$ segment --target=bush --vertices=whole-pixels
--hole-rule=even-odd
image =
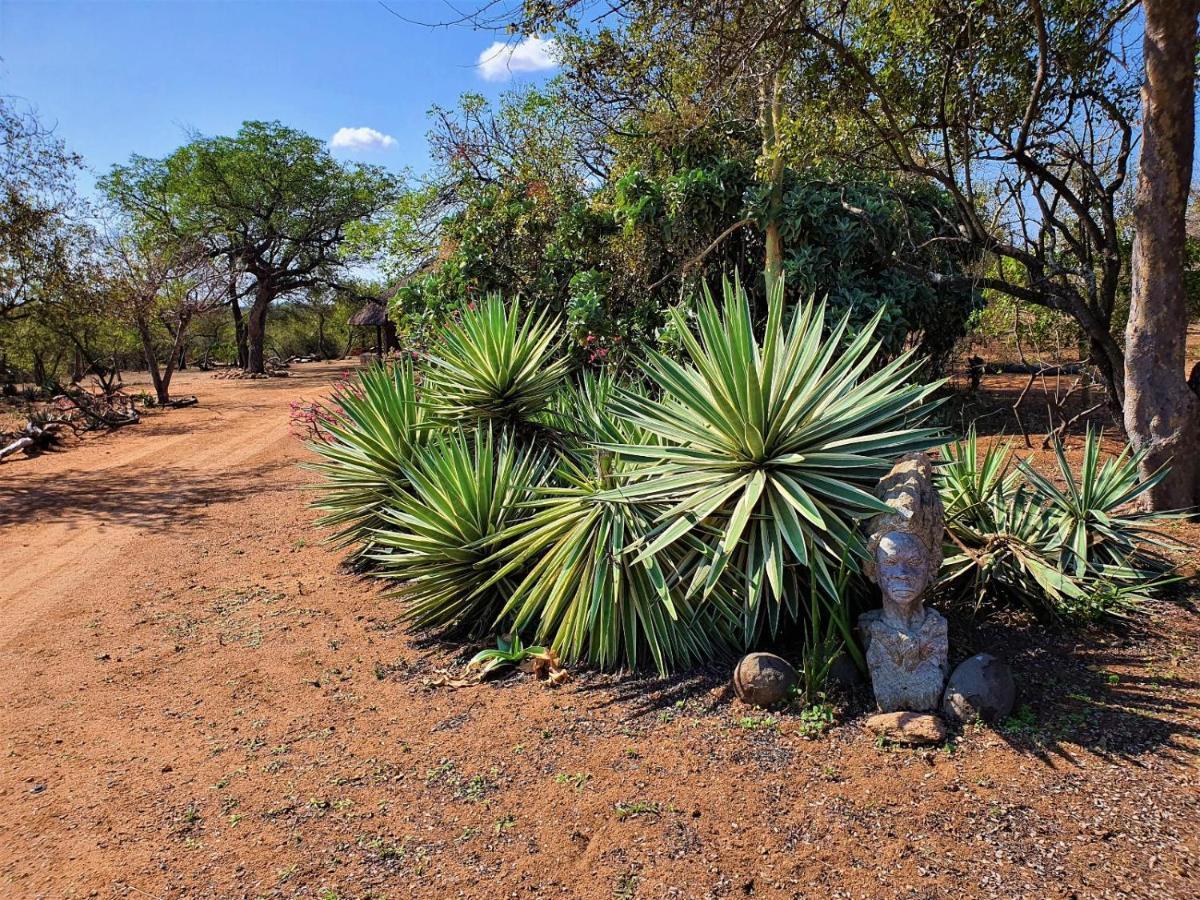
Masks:
[[[413,367],[404,361],[390,366],[376,364],[360,372],[353,382],[336,389],[329,405],[314,407],[310,447],[323,461],[309,466],[325,478],[317,485],[322,494],[314,505],[326,513],[317,523],[338,529],[333,539],[338,547],[355,546],[359,555],[373,550],[375,530],[383,523],[379,516],[382,507],[409,489],[405,468],[423,438],[424,410],[418,402]]]
[[[383,576],[403,583],[396,594],[413,624],[455,633],[494,633],[548,647],[559,659],[605,668],[651,666],[664,673],[752,647],[766,636],[802,638],[806,699],[814,703],[834,657],[844,651],[857,659],[851,624],[865,550],[859,520],[887,509],[871,493],[898,455],[932,446],[938,432],[922,425],[934,385],[907,384],[921,363],[909,352],[880,365],[876,335],[882,312],[855,331],[847,314],[829,323],[825,305],[805,301],[786,313],[781,284],[768,300],[765,321],[754,323],[751,298],[736,280],[725,282],[721,304],[706,291],[687,317],[675,314],[681,359],[641,350],[644,383],[569,372],[556,325],[493,297],[461,314],[424,363],[364,371],[354,389],[338,394],[326,440],[314,443],[325,479],[321,504],[340,541],[357,545]],[[1088,433],[1082,471],[1075,477],[1058,451],[1065,488],[1011,463],[1006,449],[995,448],[980,456],[974,435],[945,448],[940,480],[954,551],[944,566],[943,585],[975,595],[977,602],[1018,602],[1059,617],[1126,610],[1163,581],[1140,549],[1151,535],[1146,518],[1122,509],[1149,487],[1136,473],[1139,456],[1126,454],[1101,465],[1098,436]]]
[[[504,530],[527,514],[526,508],[548,471],[546,454],[516,445],[507,435],[482,427],[471,433],[457,428],[438,435],[416,449],[402,467],[410,489],[395,493],[379,513],[385,524],[373,534],[379,576],[404,582],[397,594],[402,603],[405,618],[418,626],[479,635],[493,628],[499,613],[520,579],[512,572],[498,572],[497,552]]]
[[[698,337],[678,322],[686,362],[679,363],[659,353],[648,353],[643,369],[659,398],[618,388],[614,413],[659,439],[648,445],[612,444],[603,447],[641,465],[613,498],[666,503],[654,529],[636,547],[638,561],[647,561],[696,529],[711,528],[716,535],[712,562],[699,570],[691,590],[712,591],[728,567],[738,574],[743,605],[743,642],[750,645],[758,636],[764,610],[771,634],[778,633],[781,621],[801,618],[795,575],[807,572],[830,601],[840,596],[830,572],[844,561],[853,573],[865,553],[856,522],[887,508],[870,493],[896,456],[933,445],[938,431],[917,426],[934,385],[906,384],[921,364],[906,352],[867,375],[880,348],[873,336],[882,316],[878,313],[850,340],[846,315],[826,335],[825,306],[810,302],[797,304],[787,322],[781,282],[770,297],[763,339],[755,338],[750,301],[740,283],[725,280],[721,310],[706,289],[695,311]]]
[[[970,597],[975,606],[1016,604],[1046,618],[1081,621],[1131,612],[1169,581],[1164,563],[1148,554],[1145,548],[1173,546],[1150,526],[1151,514],[1123,511],[1164,476],[1163,470],[1144,480],[1137,475],[1142,456],[1128,450],[1100,465],[1100,435],[1089,429],[1085,437],[1082,466],[1078,476],[1071,470],[1061,444],[1055,443],[1055,455],[1064,487],[1060,488],[1022,462],[1014,468],[1008,443],[995,444],[981,455],[973,428],[964,440],[947,445],[941,451],[946,464],[939,469],[939,488],[945,505],[947,532],[951,540],[941,572],[941,586],[961,597]]]

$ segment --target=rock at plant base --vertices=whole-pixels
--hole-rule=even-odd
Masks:
[[[737,696],[742,701],[755,706],[766,707],[784,699],[797,680],[797,674],[792,665],[779,656],[768,653],[752,653],[743,657],[734,669],[733,684]]]
[[[993,724],[1007,717],[1013,708],[1015,697],[1015,683],[1010,669],[1003,661],[987,653],[973,656],[961,663],[950,676],[943,703],[943,711],[948,718],[964,723],[980,720]]]
[[[904,711],[880,713],[868,717],[865,722],[866,728],[878,736],[897,743],[915,745],[939,744],[946,740],[948,733],[947,728],[943,720],[935,714]]]

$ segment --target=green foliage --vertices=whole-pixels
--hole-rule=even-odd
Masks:
[[[373,534],[377,548],[372,554],[381,576],[403,582],[397,593],[407,619],[415,625],[455,632],[481,633],[491,628],[518,581],[513,576],[492,577],[498,567],[494,557],[504,530],[526,514],[525,508],[548,473],[546,455],[515,444],[507,435],[482,427],[474,431],[455,429],[438,433],[414,449],[401,469],[410,489],[392,494],[388,505],[379,512],[386,526]]]
[[[503,427],[527,430],[536,425],[561,387],[569,364],[558,355],[559,325],[545,315],[521,314],[520,304],[514,301],[509,309],[498,295],[493,295],[462,310],[457,320],[449,322],[429,354],[432,365],[428,371],[429,403],[432,413],[439,421],[453,423],[490,422]]]
[[[1055,441],[1053,445],[1061,487],[1022,461],[1020,470],[1033,489],[1045,498],[1049,518],[1056,530],[1052,548],[1059,552],[1059,568],[1079,576],[1092,572],[1099,577],[1122,581],[1138,580],[1138,573],[1126,570],[1129,565],[1145,567],[1155,564],[1145,551],[1152,547],[1166,549],[1175,546],[1173,542],[1162,540],[1150,522],[1182,517],[1185,513],[1137,511],[1137,500],[1166,476],[1168,469],[1163,467],[1144,479],[1140,474],[1146,454],[1126,445],[1118,456],[1100,461],[1102,434],[1089,426],[1084,439],[1080,471],[1076,476],[1068,462],[1061,442]]]
[[[686,580],[704,558],[705,548],[695,540],[690,547],[638,562],[625,549],[647,538],[662,508],[654,503],[618,500],[610,492],[622,462],[601,456],[591,470],[564,456],[553,486],[544,487],[531,505],[531,515],[502,533],[498,558],[505,561],[496,579],[527,567],[528,573],[511,594],[502,614],[511,615],[514,629],[531,628],[537,639],[553,646],[566,662],[585,661],[602,669],[626,664],[634,669],[647,656],[662,673],[727,654],[735,644],[738,604],[723,584],[706,602],[685,593]]]
[[[1009,445],[999,442],[980,454],[974,429],[963,440],[942,447],[945,464],[939,470],[939,485],[946,511],[946,527],[955,549],[948,548],[941,575],[942,586],[970,599],[977,605],[1014,603],[1051,619],[1086,620],[1133,611],[1167,582],[1162,565],[1144,554],[1145,545],[1168,546],[1149,526],[1149,516],[1118,509],[1135,501],[1162,476],[1141,480],[1137,471],[1138,455],[1126,452],[1099,466],[1100,436],[1090,430],[1085,438],[1083,467],[1077,477],[1070,469],[1061,445],[1054,450],[1066,488],[1060,488],[1024,463],[1013,467]]]
[[[920,364],[908,352],[866,375],[880,349],[873,338],[879,315],[849,341],[845,316],[826,338],[824,305],[799,303],[785,325],[782,282],[771,296],[762,340],[755,337],[749,299],[741,284],[725,280],[722,309],[706,290],[696,310],[697,337],[681,326],[685,364],[656,353],[648,354],[643,371],[660,394],[657,399],[619,389],[613,404],[615,413],[660,439],[646,445],[612,444],[605,448],[645,466],[619,492],[620,498],[667,503],[655,529],[638,546],[637,561],[646,561],[704,525],[720,533],[711,563],[698,570],[691,589],[711,593],[730,564],[742,577],[744,639],[748,644],[758,634],[764,607],[771,633],[777,633],[784,612],[794,621],[799,615],[797,591],[787,586],[797,566],[808,570],[831,603],[839,597],[828,567],[845,561],[854,571],[863,550],[855,522],[886,508],[869,492],[895,456],[932,445],[936,430],[913,426],[934,386],[907,385]]]
[[[338,529],[333,538],[337,547],[356,546],[358,555],[370,553],[374,548],[374,530],[382,525],[381,509],[409,489],[405,468],[412,460],[415,449],[423,442],[424,409],[418,402],[413,368],[407,361],[389,365],[376,364],[358,373],[352,381],[336,389],[329,404],[319,408],[316,434],[309,446],[323,461],[309,466],[324,477],[318,485],[321,495],[314,505],[326,512],[318,524]]]
[[[497,637],[497,647],[483,650],[476,654],[467,664],[468,669],[479,668],[479,678],[484,679],[494,672],[509,666],[517,666],[531,658],[546,654],[546,648],[541,646],[525,646],[518,635]]]

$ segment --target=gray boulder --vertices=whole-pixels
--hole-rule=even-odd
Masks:
[[[1010,668],[1002,661],[988,653],[974,655],[962,663],[952,673],[947,685],[942,705],[944,713],[948,718],[964,723],[980,720],[993,724],[1007,717],[1013,708],[1016,693],[1014,680]]]
[[[783,700],[797,680],[797,673],[790,663],[776,655],[768,653],[752,653],[743,657],[734,669],[733,686],[739,699],[751,705],[766,707]]]

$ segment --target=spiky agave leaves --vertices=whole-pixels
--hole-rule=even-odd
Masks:
[[[380,363],[360,371],[350,383],[336,392],[330,405],[323,410],[328,416],[322,424],[330,439],[310,442],[309,446],[322,460],[307,467],[320,473],[324,479],[315,486],[320,495],[313,505],[324,512],[318,524],[339,529],[332,538],[338,546],[358,545],[356,553],[370,552],[373,532],[380,524],[379,509],[408,488],[404,468],[424,438],[425,415],[419,402],[412,364],[405,361],[387,365]]]
[[[862,518],[887,509],[870,492],[898,455],[935,445],[936,429],[913,427],[935,385],[907,384],[921,364],[907,353],[871,372],[879,346],[874,337],[880,314],[851,338],[846,316],[827,335],[824,304],[800,302],[785,323],[783,284],[777,283],[769,298],[763,340],[755,338],[749,299],[740,284],[725,279],[721,311],[707,289],[696,309],[697,338],[687,327],[679,328],[686,360],[680,364],[659,353],[650,353],[643,370],[661,395],[655,399],[619,389],[613,403],[615,413],[660,438],[659,445],[611,444],[607,448],[643,466],[622,490],[627,498],[667,503],[636,555],[637,562],[651,559],[704,524],[719,530],[714,562],[696,571],[692,588],[712,592],[731,562],[744,579],[744,630],[748,639],[758,631],[764,605],[772,633],[778,630],[782,611],[799,617],[798,590],[788,588],[796,566],[807,569],[831,603],[839,600],[830,569],[846,558],[853,567],[864,550],[855,525]]]
[[[1059,550],[1062,567],[1081,576],[1090,569],[1098,572],[1105,569],[1123,581],[1122,573],[1144,568],[1143,576],[1152,576],[1154,568],[1162,568],[1146,552],[1147,547],[1170,548],[1179,546],[1158,533],[1150,522],[1181,518],[1185,512],[1145,512],[1128,508],[1163,479],[1169,470],[1164,466],[1143,480],[1139,472],[1146,453],[1136,452],[1127,444],[1118,455],[1100,462],[1102,434],[1089,426],[1085,434],[1080,471],[1075,475],[1068,461],[1061,440],[1053,440],[1053,447],[1062,488],[1023,461],[1019,465],[1022,474],[1045,499],[1048,512],[1057,530],[1053,549]]]
[[[1013,469],[1007,443],[991,445],[981,456],[973,427],[966,440],[945,445],[941,450],[943,464],[936,472],[946,514],[946,529],[952,540],[941,567],[940,582],[945,588],[958,590],[977,607],[992,603],[1018,602],[1038,612],[1054,613],[1065,604],[1086,599],[1079,585],[1056,569],[1053,557],[1046,556],[1045,547],[1053,538],[1055,529],[1034,491],[1021,482],[1019,474]]]
[[[513,576],[494,577],[497,567],[493,558],[502,532],[526,514],[526,506],[549,472],[547,455],[518,444],[510,436],[482,426],[472,431],[454,430],[434,437],[415,451],[403,468],[410,487],[381,512],[385,525],[375,533],[376,552],[372,554],[382,576],[404,582],[397,594],[403,605],[403,616],[415,625],[448,631],[481,633],[491,628],[518,579]]]
[[[508,305],[495,294],[462,311],[457,321],[448,323],[430,354],[431,366],[428,371],[428,402],[433,417],[440,422],[470,426],[479,421],[519,431],[535,430],[568,373],[568,362],[559,355],[560,325],[546,316],[522,315],[517,300]]]
[[[708,551],[696,536],[687,536],[668,551],[637,561],[624,551],[631,544],[642,540],[653,531],[660,508],[648,501],[625,501],[612,498],[613,474],[605,467],[588,468],[570,457],[562,458],[557,474],[558,486],[541,488],[530,516],[507,529],[500,538],[498,557],[506,562],[495,577],[499,578],[527,569],[527,574],[513,590],[501,616],[517,630],[529,629],[537,641],[552,646],[565,662],[585,661],[605,670],[624,665],[635,670],[648,658],[661,674],[701,661],[723,656],[739,645],[739,604],[722,583],[707,599],[686,596],[686,579],[706,557]]]
[[[980,454],[976,433],[972,428],[964,439],[942,447],[938,481],[946,511],[946,527],[953,546],[944,560],[941,576],[943,586],[958,590],[975,604],[1015,602],[1044,617],[1087,620],[1134,610],[1168,580],[1160,566],[1143,554],[1144,545],[1171,546],[1149,528],[1149,515],[1120,510],[1150,488],[1161,475],[1142,480],[1137,473],[1139,457],[1128,450],[1100,465],[1100,437],[1088,430],[1079,476],[1072,471],[1061,445],[1055,445],[1055,456],[1065,486],[1061,488],[1023,462],[1013,466],[1010,445],[1001,441]]]

